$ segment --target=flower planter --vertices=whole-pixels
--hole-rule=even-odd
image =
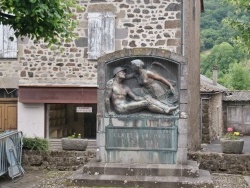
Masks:
[[[70,150],[85,151],[87,147],[88,143],[88,139],[84,139],[70,138],[63,138],[61,139],[62,145],[62,149],[65,150]]]
[[[232,154],[241,154],[243,149],[244,144],[244,140],[243,139],[235,140],[220,139],[221,147],[223,153]]]

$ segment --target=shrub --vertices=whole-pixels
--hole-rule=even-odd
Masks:
[[[239,138],[239,132],[229,132],[225,134],[223,138],[227,140],[238,140]]]
[[[23,147],[24,149],[33,150],[44,151],[48,151],[49,147],[49,143],[47,139],[37,138],[39,137],[31,138],[24,137],[23,140]]]

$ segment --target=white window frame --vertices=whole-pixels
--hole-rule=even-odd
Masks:
[[[96,60],[96,59],[105,54],[116,51],[115,50],[115,15],[111,12],[90,12],[92,13],[88,13],[88,59]]]
[[[17,58],[17,39],[14,34],[14,30],[8,25],[4,25],[0,24],[0,58]],[[14,39],[12,42],[10,39],[10,37],[13,37]]]

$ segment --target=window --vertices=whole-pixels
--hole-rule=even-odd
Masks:
[[[9,26],[3,25],[0,24],[0,58],[16,58],[17,56],[17,40],[14,34],[14,30]],[[8,38],[13,37],[14,37],[14,40],[12,41]]]
[[[13,88],[14,89],[0,89],[0,98],[18,98],[18,93],[17,89]]]
[[[111,12],[96,12],[94,13],[89,13],[88,16],[88,59],[96,59],[102,55],[108,53],[113,52],[115,49],[115,15]]]

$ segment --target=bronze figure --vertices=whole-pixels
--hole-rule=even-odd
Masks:
[[[144,109],[146,109],[152,112],[166,114],[170,114],[175,110],[179,107],[178,106],[170,107],[167,105],[155,99],[148,95],[149,96],[143,96],[145,97],[135,95],[130,89],[129,87],[124,84],[123,83],[126,77],[126,72],[125,68],[121,67],[116,67],[113,72],[113,78],[107,82],[106,91],[106,97],[105,101],[107,110],[109,114],[109,115],[113,115],[113,113],[111,109],[111,104],[112,104],[116,112],[120,114],[125,114],[140,111]],[[126,98],[128,97],[133,100],[130,101]]]

